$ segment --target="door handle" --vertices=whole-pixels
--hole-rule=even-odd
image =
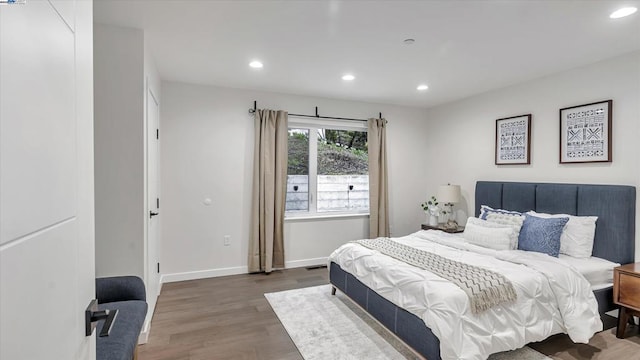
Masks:
[[[104,337],[109,335],[114,323],[114,321],[118,313],[118,309],[106,310],[98,310],[97,300],[93,299],[85,311],[85,336],[91,336],[93,330],[96,326],[97,321],[101,320],[105,320],[102,328],[99,334],[99,337]]]
[[[156,212],[150,211],[150,218],[154,217],[155,216],[159,215],[159,212]]]

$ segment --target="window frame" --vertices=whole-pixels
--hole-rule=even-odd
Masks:
[[[318,140],[318,129],[324,129],[368,132],[367,124],[364,120],[359,122],[353,121],[313,119],[309,119],[300,117],[295,117],[295,120],[290,120],[295,116],[290,115],[290,119],[288,123],[288,129],[305,129],[309,131],[309,199],[308,211],[295,211],[289,212],[285,211],[285,220],[321,218],[348,217],[369,216],[369,209],[365,210],[330,211],[322,212],[317,211],[317,175],[318,148],[317,144]]]

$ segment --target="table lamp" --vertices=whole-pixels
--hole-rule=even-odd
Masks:
[[[443,205],[448,208],[448,220],[444,226],[445,229],[457,229],[458,225],[453,216],[453,211],[452,211],[454,203],[460,202],[461,194],[459,185],[454,185],[448,184],[439,186],[437,197],[438,201],[445,204]]]

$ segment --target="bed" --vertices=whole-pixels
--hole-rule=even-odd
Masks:
[[[476,185],[475,198],[475,216],[479,215],[481,205],[524,212],[531,210],[542,213],[567,214],[582,216],[598,216],[593,248],[593,256],[623,265],[634,261],[635,241],[635,187],[619,185],[598,185],[478,181]],[[329,265],[330,281],[334,289],[339,289],[417,352],[430,360],[442,359],[440,341],[422,319],[403,308],[396,305],[367,286],[355,275],[345,270],[335,262],[331,261]],[[612,299],[612,286],[601,286],[592,290],[600,314],[615,309]],[[551,329],[549,333],[556,333],[559,329]]]

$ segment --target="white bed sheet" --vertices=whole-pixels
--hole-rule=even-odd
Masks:
[[[621,265],[598,257],[582,258],[578,258],[562,254],[560,254],[559,259],[563,262],[573,267],[581,273],[591,285],[593,288],[600,288],[604,285],[613,284],[613,268]]]
[[[335,262],[381,296],[421,318],[440,340],[441,356],[444,360],[462,359],[468,360],[485,359],[492,353],[519,348],[530,342],[540,341],[551,335],[563,332],[568,333],[573,341],[586,343],[595,332],[602,330],[602,325],[597,308],[597,303],[589,283],[575,268],[544,254],[519,251],[497,251],[467,244],[462,237],[437,231],[421,231],[407,236],[393,240],[455,260],[465,262],[501,273],[514,285],[518,298],[515,303],[502,304],[480,314],[472,314],[467,295],[456,285],[435,275],[354,243],[345,244],[331,254],[328,260]]]

